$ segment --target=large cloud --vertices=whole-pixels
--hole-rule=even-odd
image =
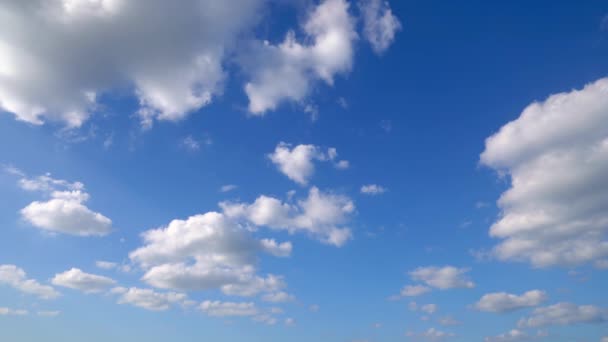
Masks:
[[[318,238],[325,243],[337,246],[343,246],[352,236],[351,230],[343,226],[355,209],[354,204],[349,198],[345,196],[322,192],[318,188],[312,187],[306,199],[298,201],[297,204],[285,203],[273,197],[261,196],[252,204],[224,202],[220,204],[226,215],[235,219],[243,220],[257,226],[265,226],[273,229],[286,230],[291,233],[306,232]]]
[[[146,270],[142,280],[158,288],[185,290],[206,290],[220,288],[225,294],[243,296],[252,296],[262,292],[273,292],[285,287],[282,277],[271,275],[261,277],[256,275],[257,253],[264,252],[277,256],[288,256],[291,252],[292,246],[290,242],[280,243],[270,239],[257,240],[251,237],[249,232],[221,213],[211,212],[205,214],[193,216],[185,220],[173,220],[168,226],[147,231],[142,234],[145,245],[130,253],[130,258]]]
[[[595,261],[608,255],[608,242],[605,237],[608,230],[608,120],[608,78],[603,78],[581,89],[553,95],[544,101],[531,104],[521,114],[519,118],[505,125],[495,134],[487,139],[485,151],[481,155],[481,163],[509,176],[511,180],[511,187],[503,193],[498,202],[502,214],[490,229],[490,236],[502,239],[501,243],[493,250],[498,259],[527,261],[537,267],[556,265],[570,265]]]
[[[42,299],[53,299],[58,297],[59,293],[51,286],[41,284],[37,281],[33,279],[28,279],[25,271],[17,266],[8,264],[10,265],[0,265],[0,284],[4,284],[10,286],[19,291],[28,294],[34,295]]]
[[[0,109],[13,113],[17,119],[35,124],[41,124],[49,120],[62,121],[70,127],[80,127],[103,103],[102,98],[117,92],[133,91],[139,103],[138,114],[143,124],[148,127],[156,120],[179,120],[212,102],[223,90],[223,85],[230,75],[229,65],[235,55],[240,56],[241,68],[252,77],[245,87],[251,112],[257,114],[273,109],[285,99],[300,101],[308,94],[313,82],[322,80],[331,85],[336,74],[348,72],[353,65],[354,43],[357,36],[354,17],[349,13],[349,3],[345,0],[325,0],[312,9],[302,29],[308,43],[299,43],[291,31],[282,44],[276,46],[256,38],[256,27],[269,0],[185,0],[181,1],[147,0],[11,0],[0,3]],[[386,9],[375,19],[374,32],[385,32]],[[381,33],[378,39],[385,43],[390,36]]]
[[[598,324],[608,322],[608,310],[592,305],[578,305],[571,303],[563,302],[552,305],[535,309],[529,317],[523,318],[518,322],[518,326],[522,328],[529,327],[533,328],[554,325],[572,325],[584,323],[591,324]]]

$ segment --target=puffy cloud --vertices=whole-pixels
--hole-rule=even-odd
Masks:
[[[314,186],[309,192],[308,198],[299,201],[295,204],[284,203],[274,197],[261,196],[252,204],[224,202],[220,204],[227,216],[237,219],[244,220],[254,225],[268,227],[272,229],[285,230],[291,233],[306,232],[326,243],[337,246],[343,246],[352,236],[350,229],[342,226],[348,219],[355,209],[354,203],[349,198],[345,196],[322,192]]]
[[[107,277],[86,273],[77,268],[73,268],[62,273],[56,274],[51,283],[55,285],[79,290],[86,293],[99,293],[111,287],[116,283],[114,280]]]
[[[17,0],[2,3],[0,10],[0,20],[3,24],[0,36],[0,102],[2,109],[14,113],[19,120],[41,125],[47,119],[63,121],[73,128],[81,125],[96,108],[100,95],[116,88],[132,86],[140,104],[139,114],[148,126],[154,120],[178,120],[211,102],[213,97],[221,93],[221,87],[225,74],[222,65],[225,55],[233,46],[237,35],[256,23],[258,10],[265,0],[242,0],[235,2],[204,0],[192,0],[170,3],[163,1],[142,1],[106,0],[99,1],[77,0],[30,1],[26,4]],[[44,32],[44,40],[51,43],[42,43],[40,32]],[[172,13],[171,20],[167,20],[166,13]]]
[[[53,192],[49,201],[34,201],[20,211],[22,218],[34,226],[41,229],[52,232],[80,236],[103,236],[109,234],[112,228],[112,221],[108,218],[101,214],[91,210],[83,204],[89,199],[89,194],[79,191],[66,191],[62,192]]]
[[[431,289],[431,288],[421,285],[408,285],[403,288],[400,293],[400,296],[405,297],[410,297],[419,296],[432,290]]]
[[[295,300],[295,297],[283,291],[280,292],[272,293],[267,294],[262,297],[262,300],[266,302],[277,303],[282,303],[291,302]]]
[[[24,316],[29,314],[30,313],[26,310],[20,309],[12,309],[4,307],[0,307],[0,316]]]
[[[60,294],[51,286],[41,284],[37,281],[33,279],[27,279],[27,275],[24,270],[14,265],[7,264],[3,265],[0,265],[0,284],[7,285],[23,293],[34,295],[42,299],[52,299],[57,298]]]
[[[200,305],[200,309],[208,315],[216,317],[251,316],[255,316],[259,314],[259,311],[253,302],[248,302],[239,303],[231,302],[209,301],[205,301]]]
[[[396,33],[402,28],[401,24],[397,17],[393,14],[388,2],[384,0],[363,0],[359,2],[359,7],[362,13],[364,28],[364,36],[371,45],[374,51],[378,54],[384,53],[394,41]]]
[[[147,283],[158,288],[183,290],[206,290],[220,288],[226,295],[253,296],[262,292],[274,292],[286,286],[282,277],[273,275],[262,277],[256,275],[257,253],[263,251],[276,256],[288,256],[291,252],[292,247],[290,243],[278,243],[270,239],[257,240],[251,237],[249,232],[223,214],[215,212],[209,212],[205,214],[192,216],[186,220],[173,220],[168,226],[150,230],[142,234],[145,245],[129,253],[130,258],[144,268],[146,272],[142,278]]]
[[[38,191],[47,194],[51,198],[47,201],[34,201],[20,211],[22,218],[33,226],[50,232],[81,236],[104,236],[112,231],[112,221],[103,215],[91,210],[84,204],[91,197],[84,190],[84,185],[79,182],[72,183],[67,181],[53,178],[49,173],[29,179],[22,171],[13,168],[10,172],[21,177],[18,183],[21,188],[28,191]]]
[[[368,184],[370,185],[365,185],[361,187],[360,191],[362,194],[371,195],[377,195],[385,193],[385,192],[389,190],[377,184]]]
[[[423,332],[417,333],[410,331],[406,332],[406,336],[413,339],[417,340],[436,341],[441,341],[455,336],[455,334],[438,330],[434,328],[430,328]]]
[[[473,306],[479,311],[494,312],[501,313],[513,311],[518,309],[537,306],[547,300],[547,296],[544,291],[536,290],[532,290],[519,295],[511,294],[503,292],[486,294]]]
[[[173,292],[162,293],[149,289],[144,289],[132,287],[130,288],[117,287],[117,288],[112,289],[112,293],[119,295],[118,304],[128,304],[148,310],[155,311],[163,311],[168,309],[174,305],[185,305],[187,298],[185,294]]]
[[[266,41],[254,44],[250,47],[250,51],[241,58],[241,63],[245,71],[251,75],[251,81],[245,85],[245,91],[249,99],[249,111],[255,115],[263,115],[266,111],[275,109],[282,101],[289,100],[299,102],[306,97],[314,81],[321,80],[328,84],[333,85],[335,75],[349,72],[353,64],[354,42],[357,38],[354,25],[355,19],[349,14],[349,3],[344,0],[323,0],[311,13],[302,27],[307,39],[311,44],[305,44],[298,42],[294,31],[289,31],[283,42],[278,45],[274,45]]]
[[[268,158],[276,165],[278,169],[290,179],[301,185],[306,185],[313,174],[315,169],[314,161],[334,161],[337,157],[337,150],[334,148],[328,148],[325,152],[320,147],[312,145],[298,145],[292,148],[290,144],[282,142],[276,146],[274,153],[268,154]],[[339,169],[343,169],[348,168],[348,161],[343,160],[335,163],[335,166]]]
[[[451,266],[445,266],[443,267],[420,267],[410,272],[409,274],[412,280],[418,281],[422,282],[431,287],[443,290],[455,288],[472,288],[476,285],[472,281],[471,282],[465,274],[470,270],[466,268],[458,268]]]
[[[536,267],[544,267],[554,265],[572,265],[595,261],[608,255],[608,242],[605,237],[608,230],[608,183],[604,180],[608,170],[608,78],[604,78],[586,86],[582,89],[553,95],[542,102],[533,103],[523,110],[519,118],[503,126],[498,132],[487,139],[485,149],[480,158],[481,163],[495,169],[501,174],[510,176],[511,186],[497,201],[502,213],[490,230],[490,236],[503,240],[494,248],[493,254],[502,260],[516,260],[529,262]]]
[[[602,323],[608,321],[608,310],[592,305],[578,305],[571,303],[562,302],[550,306],[542,307],[535,309],[529,317],[523,318],[517,323],[520,328],[530,327],[533,328],[554,325],[571,325],[583,323],[594,324]]]
[[[505,342],[520,341],[524,341],[529,339],[529,335],[524,331],[516,329],[513,329],[509,331],[509,332],[495,336],[491,337],[486,337],[483,342]]]

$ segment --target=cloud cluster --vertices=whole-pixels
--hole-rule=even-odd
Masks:
[[[59,297],[60,294],[51,286],[41,284],[37,281],[33,279],[28,279],[25,271],[17,266],[8,264],[9,265],[0,265],[0,284],[7,285],[23,293],[34,295],[42,299],[53,299]]]
[[[322,192],[314,186],[310,190],[307,198],[294,204],[284,202],[273,197],[263,196],[258,197],[252,204],[225,202],[220,204],[227,216],[237,220],[242,220],[253,225],[266,227],[278,230],[286,230],[291,233],[305,232],[319,239],[325,243],[337,246],[343,246],[352,236],[351,230],[343,226],[354,212],[355,208],[354,203],[346,196]]]
[[[336,161],[338,151],[334,148],[329,148],[325,151],[321,148],[317,146],[300,144],[292,148],[290,144],[282,142],[276,146],[275,151],[267,156],[277,167],[279,171],[295,182],[301,185],[306,185],[314,173],[315,169],[314,161],[329,162],[333,162],[337,168],[343,169],[348,167],[348,161],[342,160]]]
[[[257,253],[262,252],[281,257],[288,256],[291,252],[292,246],[290,242],[280,243],[270,239],[256,240],[244,229],[221,213],[209,212],[205,214],[193,216],[185,220],[173,220],[168,226],[146,231],[142,235],[145,244],[129,254],[130,259],[146,270],[142,280],[155,287],[165,289],[176,289],[181,291],[194,290],[207,290],[219,288],[226,294],[240,296],[253,296],[259,293],[274,292],[286,287],[282,277],[273,275],[262,277],[256,275]]]
[[[431,266],[427,267],[420,267],[415,269],[409,273],[410,278],[414,281],[422,283],[423,284],[407,285],[401,290],[400,294],[390,298],[398,299],[404,297],[413,297],[422,295],[429,292],[434,288],[440,290],[444,290],[456,288],[471,288],[475,287],[474,282],[469,279],[466,274],[471,270],[467,268],[459,268],[452,266],[444,266],[442,267]]]
[[[474,306],[479,311],[502,313],[513,311],[524,308],[537,306],[547,300],[547,296],[544,291],[536,290],[532,290],[526,292],[521,295],[510,294],[504,292],[492,293],[484,295]]]
[[[533,328],[556,325],[571,325],[584,323],[591,324],[600,324],[608,321],[608,310],[592,305],[577,305],[573,303],[562,302],[556,304],[535,309],[529,317],[523,318],[518,322],[518,327],[523,328],[528,327]]]
[[[256,38],[256,29],[269,0],[187,0],[176,2],[157,0],[38,0],[30,1],[8,0],[0,4],[0,109],[14,114],[18,120],[38,125],[50,120],[64,122],[69,127],[79,127],[103,106],[103,97],[116,91],[133,93],[139,103],[137,113],[144,127],[150,127],[155,120],[179,120],[209,104],[223,92],[223,86],[233,70],[229,69],[236,55],[240,67],[250,78],[244,87],[249,100],[249,112],[259,115],[276,108],[284,100],[302,101],[315,82],[322,81],[331,85],[336,75],[347,73],[352,67],[357,36],[354,17],[346,0],[324,0],[311,10],[301,29],[302,39],[297,39],[295,31],[290,31],[282,43],[276,45]],[[365,10],[366,35],[376,49],[385,50],[392,41],[397,21],[386,4],[378,5],[373,2]]]
[[[509,176],[512,187],[502,194],[498,202],[502,214],[490,229],[490,236],[503,240],[494,248],[494,253],[500,260],[517,260],[529,262],[536,267],[545,267],[555,265],[572,265],[595,261],[608,256],[608,183],[605,176],[608,172],[608,78],[604,78],[586,86],[582,89],[553,95],[542,102],[533,103],[523,110],[519,118],[503,126],[498,132],[487,139],[485,150],[481,155],[481,163]]]

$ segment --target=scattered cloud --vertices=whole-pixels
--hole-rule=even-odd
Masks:
[[[245,86],[245,91],[249,99],[249,111],[254,115],[263,115],[269,110],[274,110],[283,101],[288,101],[302,102],[308,94],[313,84],[318,81],[322,81],[331,86],[336,75],[348,73],[352,67],[354,51],[354,43],[358,36],[355,30],[355,18],[350,15],[348,2],[344,0],[324,0],[313,9],[304,23],[302,28],[308,44],[299,42],[294,31],[289,31],[282,43],[275,45],[267,41],[250,43],[249,50],[240,57],[240,62],[246,73],[250,75],[251,79]]]
[[[291,302],[295,301],[295,297],[285,292],[281,291],[282,292],[271,293],[267,294],[262,297],[262,300],[266,302],[277,303],[282,303]]]
[[[562,302],[549,306],[536,308],[529,317],[523,318],[518,322],[518,327],[523,328],[535,328],[556,325],[560,325],[564,326],[584,323],[591,324],[600,324],[608,321],[608,310],[592,305],[577,305],[572,303]]]
[[[524,331],[516,329],[513,329],[509,331],[509,332],[495,336],[491,337],[486,337],[483,342],[507,342],[524,341],[528,340],[530,336]]]
[[[392,122],[391,120],[381,120],[379,124],[380,128],[386,132],[386,133],[390,133],[391,132],[393,127]]]
[[[481,297],[481,298],[474,306],[477,310],[482,311],[500,313],[509,312],[524,308],[538,306],[547,300],[547,296],[544,291],[536,290],[532,290],[519,295],[511,294],[503,292],[493,293],[487,294]]]
[[[37,315],[43,317],[55,317],[59,315],[60,315],[61,311],[37,311]]]
[[[28,279],[25,271],[14,265],[6,264],[4,265],[0,265],[0,283],[11,287],[23,293],[34,295],[42,299],[53,299],[59,297],[60,294],[51,286],[41,284],[37,281],[33,279]]]
[[[102,276],[86,273],[76,268],[71,268],[71,269],[62,273],[56,274],[52,281],[54,285],[80,290],[85,293],[97,293],[105,291],[116,284],[116,281],[110,278]]]
[[[446,317],[441,317],[438,321],[439,324],[443,326],[453,326],[460,325],[463,323],[450,316],[444,316]]]
[[[536,267],[546,267],[554,265],[573,265],[590,262],[608,256],[608,242],[605,237],[608,230],[608,191],[605,176],[608,172],[608,142],[606,138],[608,130],[608,78],[603,78],[578,90],[552,95],[544,101],[531,104],[521,113],[519,118],[503,126],[498,132],[487,139],[485,149],[480,158],[482,164],[510,177],[511,187],[501,195],[498,203],[501,213],[498,219],[490,228],[490,235],[501,240],[492,253],[501,260],[527,261]]]
[[[382,0],[360,0],[359,7],[362,13],[364,28],[364,37],[371,45],[375,53],[379,55],[383,54],[390,46],[394,41],[396,33],[401,30],[402,26],[397,17],[393,14],[388,1]]]
[[[220,192],[227,193],[225,192],[230,192],[237,189],[239,187],[236,185],[232,184],[229,184],[221,186],[220,191]]]
[[[185,294],[173,292],[162,293],[149,289],[144,289],[133,287],[130,288],[118,287],[112,289],[111,293],[119,295],[118,302],[120,304],[128,304],[148,310],[153,311],[161,311],[168,310],[171,306],[178,305],[185,305],[187,298]]]
[[[435,328],[430,328],[423,332],[416,333],[411,331],[406,332],[406,336],[410,338],[415,340],[432,341],[442,341],[455,336],[455,334],[441,331]]]
[[[0,307],[0,316],[24,316],[29,314],[30,313],[26,310],[20,309],[12,309],[4,307]]]
[[[181,146],[186,149],[194,152],[200,150],[201,146],[201,142],[197,140],[190,135],[181,140],[180,145]]]
[[[314,161],[327,162],[333,162],[336,168],[341,169],[348,168],[349,164],[348,161],[342,160],[336,161],[338,151],[334,148],[329,148],[325,151],[320,147],[312,145],[298,145],[292,148],[292,145],[282,142],[276,146],[274,153],[268,154],[268,157],[277,167],[282,173],[295,182],[301,185],[307,185],[315,170]]]
[[[436,267],[420,267],[409,273],[412,280],[422,282],[431,287],[443,290],[455,288],[472,288],[476,285],[466,276],[470,269],[466,268],[457,268],[452,266]]]
[[[361,194],[371,195],[373,196],[382,194],[388,191],[388,189],[379,185],[375,184],[370,184],[368,185],[363,185],[360,190]]]
[[[435,304],[427,304],[420,307],[420,309],[421,311],[426,313],[430,315],[431,314],[433,314],[438,310],[438,306]]]
[[[259,314],[259,310],[258,309],[253,302],[248,302],[238,303],[232,302],[210,301],[205,301],[200,305],[200,309],[205,313],[210,316],[219,317],[234,317],[255,316]]]
[[[410,297],[419,296],[423,294],[427,293],[431,291],[431,288],[426,286],[420,285],[408,285],[403,288],[399,294],[403,297]]]
[[[285,203],[276,198],[265,196],[259,196],[253,204],[226,202],[219,203],[226,215],[237,220],[244,220],[249,223],[258,226],[262,226],[277,230],[286,230],[290,233],[305,232],[319,239],[325,243],[337,246],[343,246],[352,236],[351,230],[343,226],[355,209],[354,203],[346,196],[322,192],[318,188],[314,187],[310,189],[307,199],[300,200],[295,204]]]

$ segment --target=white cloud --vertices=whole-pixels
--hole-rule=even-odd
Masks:
[[[526,292],[521,295],[516,295],[503,292],[487,294],[481,297],[481,298],[474,306],[477,310],[481,311],[501,313],[513,311],[518,309],[537,306],[547,300],[547,296],[544,291],[536,290],[532,290]]]
[[[491,337],[486,337],[483,342],[505,342],[524,341],[529,339],[529,335],[524,331],[516,329],[513,329],[509,331],[509,332],[495,336]]]
[[[283,42],[278,45],[274,45],[266,41],[254,44],[249,52],[241,57],[241,63],[245,71],[251,75],[252,80],[245,85],[245,91],[249,99],[249,111],[255,115],[263,115],[266,111],[275,109],[280,103],[286,100],[301,102],[308,94],[314,82],[320,79],[328,84],[333,85],[335,75],[349,72],[353,63],[354,49],[353,45],[357,37],[354,26],[355,19],[349,14],[349,3],[344,0],[324,0],[311,12],[303,27],[306,39],[312,43],[308,45],[298,42],[295,32],[289,31]]]
[[[608,310],[592,305],[578,305],[571,303],[562,302],[550,306],[542,307],[535,309],[529,317],[523,318],[517,323],[520,328],[530,327],[533,328],[555,325],[571,325],[584,323],[593,324],[603,323],[608,321]]]
[[[261,196],[252,204],[224,202],[220,204],[227,216],[236,219],[244,220],[257,226],[264,226],[272,229],[285,230],[291,233],[306,232],[326,243],[337,246],[343,246],[352,236],[350,229],[343,226],[355,209],[353,202],[345,196],[322,192],[314,186],[309,192],[308,198],[299,201],[295,204],[284,203],[274,197]]]
[[[410,331],[406,332],[406,336],[417,340],[436,341],[441,341],[455,336],[455,334],[438,330],[434,328],[430,328],[423,332],[417,333]]]
[[[408,285],[403,288],[400,293],[401,296],[410,297],[419,296],[428,292],[431,291],[431,288],[421,285]]]
[[[225,55],[233,46],[238,34],[255,24],[262,0],[243,0],[236,2],[201,0],[189,0],[176,3],[161,1],[109,1],[40,1],[24,2],[16,0],[2,3],[0,12],[3,28],[0,33],[0,101],[2,109],[14,113],[19,120],[41,125],[45,120],[61,120],[71,127],[78,127],[97,109],[99,96],[113,89],[133,87],[140,104],[139,114],[147,126],[154,120],[178,120],[211,102],[214,96],[220,94],[225,73],[222,67]],[[163,20],[165,13],[171,13],[176,20]],[[45,32],[45,40],[50,44],[42,43],[39,32]]]
[[[117,287],[117,288],[112,289],[112,293],[119,295],[118,304],[127,304],[153,311],[163,311],[168,309],[174,305],[185,305],[187,298],[185,294],[173,292],[162,293],[149,289],[144,289],[132,287],[130,288]]]
[[[397,17],[393,14],[388,1],[382,0],[360,0],[359,6],[362,13],[364,26],[364,36],[371,45],[374,51],[378,54],[384,53],[394,41],[396,33],[402,28],[401,24]]]
[[[465,275],[470,271],[466,268],[458,268],[451,266],[446,266],[442,267],[420,267],[408,273],[413,280],[422,282],[431,287],[443,290],[455,288],[472,288],[476,285]]]
[[[428,314],[433,314],[438,310],[438,306],[435,304],[428,304],[421,306],[420,310]]]
[[[377,195],[385,193],[385,192],[389,190],[379,185],[375,184],[368,184],[370,185],[365,185],[361,187],[360,191],[362,194],[371,195]]]
[[[12,169],[11,173],[21,177],[18,183],[21,188],[28,191],[38,191],[48,195],[51,198],[47,201],[34,201],[20,211],[22,218],[35,227],[54,233],[61,233],[80,236],[104,236],[112,231],[112,221],[103,215],[91,210],[83,204],[91,197],[84,190],[84,184],[77,182],[72,183],[67,181],[53,178],[49,173],[33,178],[28,178],[24,173],[17,169]]]
[[[233,184],[226,184],[228,185],[224,185],[220,188],[220,192],[229,192],[234,190],[238,188],[238,186]]]
[[[450,316],[444,316],[446,317],[441,317],[437,322],[443,326],[451,326],[460,325],[461,323],[461,322]]]
[[[314,173],[315,169],[314,161],[334,162],[337,157],[337,150],[334,148],[329,148],[325,151],[320,147],[312,145],[298,145],[292,148],[290,144],[282,142],[276,146],[274,153],[268,154],[268,158],[276,165],[278,169],[290,179],[301,185],[306,185]],[[335,162],[336,169],[345,169],[349,167],[348,161],[343,160]]]
[[[295,319],[291,318],[287,318],[284,320],[284,324],[287,326],[295,326],[296,324],[296,323]]]
[[[150,230],[142,234],[145,245],[130,253],[129,257],[146,271],[141,280],[157,288],[183,290],[203,290],[220,288],[225,294],[243,296],[252,296],[262,292],[274,292],[286,286],[281,276],[269,275],[262,277],[256,275],[257,253],[263,251],[275,256],[286,257],[291,253],[292,247],[290,242],[280,243],[270,239],[257,240],[251,237],[251,233],[221,213],[209,212],[205,214],[190,217],[186,220],[173,220],[168,226]]]
[[[7,285],[23,293],[34,295],[42,299],[52,299],[57,298],[60,294],[51,286],[41,284],[37,281],[33,279],[28,279],[26,272],[22,269],[14,265],[8,265],[0,265],[0,284]]]
[[[197,140],[191,136],[184,137],[181,141],[180,145],[186,149],[190,150],[191,151],[196,151],[200,150],[201,146],[201,142]]]
[[[79,290],[86,293],[98,293],[108,289],[116,283],[114,280],[107,277],[86,273],[77,268],[73,268],[62,273],[56,274],[51,283],[55,285]]]
[[[291,302],[295,300],[294,296],[283,291],[280,292],[272,293],[267,294],[262,297],[262,300],[266,302],[277,303],[282,303]]]
[[[37,311],[37,315],[43,317],[55,317],[59,315],[60,315],[61,312],[59,311]]]
[[[30,313],[26,310],[20,309],[12,309],[4,307],[0,307],[0,316],[24,316],[29,314]]]
[[[239,303],[231,302],[209,301],[205,301],[200,305],[200,309],[208,315],[216,317],[250,316],[254,316],[258,315],[259,311],[253,302],[248,302]]]
[[[523,110],[519,118],[507,124],[486,140],[486,147],[480,158],[481,163],[495,169],[501,174],[510,176],[511,188],[502,194],[498,202],[501,214],[490,230],[490,236],[503,240],[494,248],[494,255],[500,259],[526,261],[537,267],[556,265],[572,265],[590,262],[608,256],[608,242],[605,237],[608,230],[608,183],[604,180],[608,170],[608,78],[603,78],[581,89],[549,96],[545,101],[533,103]]]

